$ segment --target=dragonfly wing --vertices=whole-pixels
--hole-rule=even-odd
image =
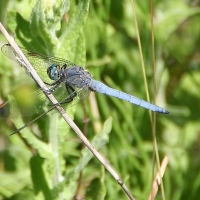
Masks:
[[[3,120],[7,118],[16,119],[17,117],[24,116],[29,116],[36,115],[36,116],[52,108],[52,104],[46,97],[43,92],[39,89],[38,90],[34,92],[29,95],[30,99],[24,99],[24,101],[22,101],[12,98],[7,102],[4,103],[0,105],[0,120]],[[67,103],[65,102],[69,97],[69,95],[66,89],[63,89],[65,83],[61,83],[61,86],[56,89],[53,93],[55,96],[57,100],[61,105],[62,107],[67,108],[75,105],[80,101],[84,99],[89,95],[90,91],[87,87],[81,88],[82,89],[73,87],[74,91],[74,97],[72,101]],[[56,110],[50,113],[50,114],[55,113],[57,113]]]
[[[66,65],[66,69],[67,68],[74,66],[78,66],[77,65],[71,62],[64,59],[59,58],[51,56],[44,55],[36,53],[30,50],[28,50],[22,47],[20,47],[21,50],[37,72],[44,82],[51,84],[54,81],[50,80],[50,79],[47,74],[47,68],[54,64],[58,64],[61,68],[64,65]],[[11,59],[17,62],[21,65],[23,66],[23,61],[21,57],[20,59],[14,49],[9,45],[11,44],[4,44],[1,49],[4,54]]]
[[[47,102],[44,94],[38,92],[42,90],[38,90],[34,92],[27,95],[28,97],[27,99],[25,98],[22,99],[17,97],[16,98],[12,97],[9,98],[9,101],[5,102],[5,103],[0,105],[0,117],[1,119],[10,118],[15,119],[20,116],[29,116],[42,113],[47,104]]]
[[[58,88],[57,86],[55,90],[51,90],[52,87],[56,86],[51,84],[56,83],[48,77],[47,73],[47,69],[54,64],[58,64],[61,68],[64,64],[66,69],[73,66],[77,66],[77,65],[69,61],[59,58],[45,55],[39,54],[21,47],[20,48],[29,61],[33,66],[36,71],[45,83],[48,83],[47,86],[50,90],[56,98],[58,102],[64,105],[66,103],[70,101],[68,101],[71,97],[71,102],[65,105],[68,107],[74,105],[81,100],[85,98],[89,95],[89,91],[88,87],[79,88],[71,85],[66,85],[67,80],[60,83],[58,83]],[[30,108],[30,109],[25,109],[25,114],[23,111],[22,115],[29,115],[31,113],[40,113],[42,107],[44,107],[48,104],[47,109],[50,109],[52,105],[51,104],[46,98],[44,94],[40,91],[40,96],[36,95],[34,96],[38,96],[40,100],[41,100],[39,104],[34,104],[34,106]],[[23,59],[19,57],[15,51],[9,44],[4,44],[1,49],[4,54],[11,59],[17,62],[22,66],[26,65],[24,64],[23,63]],[[12,108],[10,112],[15,114],[15,112]],[[7,104],[12,106],[12,103]],[[26,112],[28,110],[27,114]]]
[[[78,88],[70,85],[71,90],[70,91],[63,87],[66,87],[64,82],[62,82],[58,88],[53,92],[53,94],[56,98],[59,103],[66,108],[66,107],[70,107],[77,104],[80,101],[88,97],[90,93],[90,91],[87,86],[86,86],[82,88]]]

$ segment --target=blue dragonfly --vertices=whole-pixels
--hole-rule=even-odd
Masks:
[[[79,101],[87,97],[91,91],[111,96],[131,103],[142,107],[158,113],[166,114],[170,113],[167,110],[131,95],[109,87],[101,82],[93,79],[90,73],[82,68],[82,67],[64,59],[59,58],[40,54],[24,48],[20,47],[21,50],[27,58],[44,82],[48,87],[48,93],[54,94],[60,104],[74,104]],[[1,49],[4,54],[11,59],[17,62],[22,66],[24,66],[22,58],[20,58],[10,44],[4,44]],[[46,112],[48,112],[53,109],[53,106],[50,110]]]

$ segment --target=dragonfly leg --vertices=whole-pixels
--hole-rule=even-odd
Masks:
[[[44,82],[45,84],[49,86],[53,86],[59,84],[60,84],[60,80],[58,80],[54,82],[50,84],[51,83]]]
[[[68,91],[69,96],[60,102],[59,101],[60,104],[69,103],[72,101],[73,101],[73,100],[77,95],[77,93],[74,89],[74,88],[69,85],[66,85],[67,93]]]
[[[51,84],[44,82],[45,84],[49,86],[54,86],[52,87],[51,88],[46,90],[47,89],[42,89],[47,95],[48,93],[48,95],[53,93],[57,88],[60,84],[62,82],[58,81],[55,81],[55,82]]]

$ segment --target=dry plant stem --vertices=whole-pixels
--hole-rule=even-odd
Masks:
[[[140,56],[142,71],[145,88],[146,96],[148,102],[150,102],[150,100],[147,81],[146,75],[146,71],[145,68],[143,55],[141,43],[140,39],[140,35],[138,26],[137,22],[137,18],[135,6],[134,0],[131,0],[132,4],[133,12],[134,16],[134,20],[136,32],[137,39],[139,52]],[[152,113],[149,109],[149,113],[151,122],[152,122]]]
[[[158,188],[162,181],[162,178],[164,174],[166,167],[169,161],[169,158],[166,156],[165,156],[162,161],[160,168],[156,174],[156,175],[152,184],[152,190],[150,194],[149,195],[148,200],[152,200],[155,199],[156,193],[157,195]]]
[[[100,116],[99,110],[97,104],[96,100],[95,93],[91,93],[89,97],[89,102],[91,110],[92,113],[94,118],[93,122],[92,122],[95,133],[96,135],[97,133],[99,132],[97,131],[102,129],[102,125],[99,120]]]
[[[81,190],[82,176],[82,171],[80,171],[78,180],[78,184],[75,194],[73,198],[73,200],[78,200],[79,199],[79,195]]]
[[[136,29],[138,45],[139,50],[140,54],[141,63],[145,88],[147,99],[149,102],[150,100],[149,95],[147,82],[145,69],[142,51],[142,47],[141,46],[139,30],[137,22],[137,18],[135,6],[134,0],[131,0],[132,4],[133,11],[134,15],[134,20]],[[152,126],[152,129],[153,145],[156,158],[156,162],[159,170],[160,168],[160,164],[158,152],[156,137],[156,133],[155,129],[156,123],[156,116],[154,112],[154,116],[152,116],[152,112],[150,110],[149,112],[150,118]],[[165,199],[164,194],[164,188],[162,183],[161,186],[163,200]],[[153,39],[152,42],[152,47],[154,51],[154,34],[152,34]],[[153,53],[153,59],[154,63],[155,64],[155,57]],[[152,4],[150,1],[150,3],[152,9]],[[154,83],[154,85],[154,90],[156,86]],[[154,76],[154,81],[155,84],[155,79],[156,80]],[[154,94],[156,95],[156,89]],[[155,73],[155,69],[154,68],[154,73]],[[154,67],[156,66],[154,65]],[[153,27],[152,28],[153,30]]]
[[[156,81],[156,66],[155,51],[154,34],[154,23],[153,18],[154,14],[153,9],[153,4],[152,0],[150,0],[150,5],[151,27],[151,31],[152,49],[152,55],[153,73],[153,77],[154,99],[154,104],[156,104],[156,96],[157,92]],[[152,131],[154,151],[156,156],[156,160],[157,166],[160,173],[160,159],[159,159],[157,143],[156,136],[156,115],[157,114],[153,113],[152,120]],[[165,200],[165,195],[163,183],[162,178],[161,181],[161,189],[162,199]],[[161,173],[160,176],[161,178]],[[153,188],[153,185],[152,186]]]
[[[19,57],[23,59],[25,66],[24,66],[38,85],[42,90],[47,97],[52,103],[58,111],[62,117],[74,131],[80,139],[87,147],[93,154],[101,163],[110,173],[121,187],[129,198],[129,199],[134,200],[136,200],[135,199],[130,192],[119,176],[111,166],[112,165],[108,164],[98,151],[94,148],[80,130],[76,125],[65,112],[63,108],[60,106],[59,105],[57,101],[52,94],[48,94],[45,92],[43,91],[48,91],[48,89],[46,86],[35,71],[34,69],[26,58],[21,51],[17,45],[14,40],[7,32],[1,23],[0,24],[0,29],[3,34],[10,44],[14,49],[19,56]]]

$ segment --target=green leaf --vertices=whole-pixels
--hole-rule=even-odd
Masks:
[[[39,192],[42,192],[44,197],[44,199],[48,199],[49,200],[53,199],[52,196],[49,184],[50,181],[48,176],[46,176],[47,173],[45,168],[44,167],[45,160],[39,156],[37,155],[33,157],[32,157],[30,161],[31,171],[31,175],[35,192],[36,196]]]
[[[29,22],[25,19],[18,13],[14,11],[9,11],[8,14],[8,25],[10,30],[14,33],[15,33],[16,37],[18,43],[23,44],[23,46],[28,46],[29,42],[33,41],[32,40],[31,31],[29,28]]]
[[[23,188],[29,186],[30,188],[31,184],[30,173],[29,169],[21,169],[23,170],[13,173],[0,173],[0,194],[8,198],[9,198],[15,194],[20,192]]]
[[[103,147],[109,142],[109,138],[108,135],[110,132],[112,128],[112,119],[110,116],[104,123],[103,128],[100,134],[96,135],[93,139],[91,143],[96,150],[100,150]],[[79,173],[88,163],[93,157],[94,156],[86,147],[82,152],[82,158],[80,160],[79,165],[75,168],[76,173]]]
[[[93,157],[94,157],[92,153],[85,147],[85,148],[82,152],[82,156],[80,159],[79,163],[72,172],[67,174],[64,181],[60,183],[58,187],[64,187],[64,182],[67,182],[67,186],[65,189],[65,194],[66,199],[70,199],[74,194],[76,189],[77,181],[79,174],[86,166]],[[93,146],[96,150],[99,150],[103,148],[109,141],[109,139],[108,134],[110,133],[112,126],[112,118],[109,118],[109,119],[105,121],[103,128],[100,134],[96,135],[91,142]]]
[[[69,9],[69,0],[63,0],[65,1],[60,0],[56,1],[52,0],[44,1],[37,1],[37,2],[34,7],[31,16],[30,25],[30,29],[32,32],[32,36],[33,38],[37,38],[38,42],[43,42],[46,49],[46,53],[51,52],[54,47],[58,45],[58,39],[56,33],[56,32],[60,30],[61,26],[61,21],[64,15]]]
[[[99,200],[103,200],[105,199],[106,191],[105,184],[104,182],[100,182],[102,181],[98,178],[96,178],[92,180],[88,188],[87,187],[86,198],[88,200],[95,200],[93,199]]]
[[[84,41],[80,39],[79,38],[79,37],[83,38],[83,34],[82,33],[84,25],[85,25],[89,9],[89,0],[83,0],[82,2],[81,0],[74,10],[66,27],[62,34],[59,38],[59,44],[58,48],[59,50],[59,54],[66,59],[67,59],[74,62],[80,60],[76,60],[76,54],[82,52],[81,56],[82,55],[84,54],[85,57],[85,50],[81,52],[82,46],[85,46],[85,44],[83,44]],[[78,64],[86,64],[82,62],[81,62]],[[80,47],[80,50],[76,50],[79,49]]]
[[[163,8],[164,10],[168,9],[168,12],[163,12],[158,13],[158,18],[156,21],[155,27],[155,31],[156,37],[161,38],[165,41],[166,40],[167,40],[171,33],[175,31],[180,24],[188,18],[199,13],[200,13],[199,9],[195,8],[196,7],[193,8],[187,5],[183,2],[179,1],[169,1],[165,7]],[[184,16],[183,14],[184,12]],[[167,26],[167,30],[166,28]]]

